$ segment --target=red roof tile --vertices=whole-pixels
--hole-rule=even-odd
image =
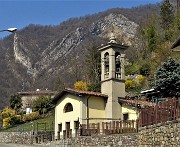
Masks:
[[[99,92],[85,91],[81,90],[77,90],[69,88],[65,88],[65,90],[67,90],[69,92],[73,92],[81,94],[90,95],[99,96],[104,97],[108,97],[108,96],[103,94]]]
[[[153,107],[157,104],[155,103],[146,101],[138,100],[133,100],[123,99],[119,99],[120,102],[124,102],[134,104],[138,104],[146,106],[148,106],[152,107],[153,105]]]
[[[108,96],[98,92],[86,91],[81,90],[77,90],[69,88],[65,88],[65,89],[54,97],[53,101],[56,102],[66,93],[69,93],[74,94],[79,96],[84,95],[90,95],[102,97],[107,98]]]

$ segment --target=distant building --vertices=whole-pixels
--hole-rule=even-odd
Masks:
[[[19,94],[21,96],[23,107],[22,105],[22,110],[26,112],[26,114],[31,113],[32,111],[32,104],[33,100],[34,100],[41,96],[49,96],[53,98],[57,93],[57,92],[49,90],[43,90],[37,89],[36,91],[32,91],[20,92],[16,93]]]
[[[177,49],[180,45],[180,38],[179,36],[173,44],[172,43],[171,49],[174,51],[180,51],[179,49],[175,50],[176,47]]]

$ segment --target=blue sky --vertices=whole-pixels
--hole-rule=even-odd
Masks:
[[[68,19],[68,18],[75,17],[84,16],[84,15],[97,13],[112,8],[128,8],[132,7],[146,4],[153,3],[161,2],[161,0],[30,0],[22,0],[16,1],[18,0],[0,0],[0,30],[3,30],[8,28],[15,27],[18,29],[22,29],[30,24],[51,25],[57,25],[61,22]],[[1,38],[10,34],[9,32],[0,32],[0,38]]]

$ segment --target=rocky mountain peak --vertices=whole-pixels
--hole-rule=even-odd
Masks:
[[[71,19],[64,22],[56,26],[50,26],[30,25],[23,29],[18,31],[14,36],[12,35],[6,38],[0,42],[0,49],[1,53],[0,64],[1,69],[0,76],[0,91],[1,99],[5,97],[9,98],[9,96],[19,91],[26,90],[33,90],[39,88],[47,88],[53,90],[54,84],[57,80],[56,76],[62,81],[68,85],[72,85],[77,79],[76,74],[78,72],[78,79],[85,76],[80,74],[83,67],[83,61],[85,60],[87,48],[91,46],[95,41],[99,46],[103,40],[108,39],[109,40],[112,30],[119,44],[119,42],[129,45],[133,44],[132,43],[132,39],[134,38],[138,24],[132,21],[127,18],[132,18],[132,15],[125,15],[121,14],[125,11],[129,13],[126,14],[131,14],[138,11],[141,16],[141,11],[132,10],[128,9],[116,9],[103,12],[99,14],[95,14],[91,16],[84,17]],[[148,11],[148,13],[152,11]]]

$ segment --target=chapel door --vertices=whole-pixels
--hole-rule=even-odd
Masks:
[[[70,131],[70,122],[66,122],[66,134],[67,136],[65,137],[70,138],[70,134],[71,136]]]

